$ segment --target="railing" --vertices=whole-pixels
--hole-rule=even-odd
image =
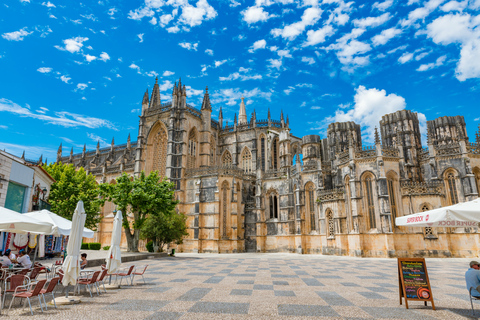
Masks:
[[[357,148],[355,155],[356,160],[357,159],[366,158],[371,158],[376,157],[376,150],[375,146],[364,146],[361,148]]]
[[[261,120],[257,120],[256,122],[256,126],[259,127],[268,127],[268,121],[267,119],[263,119]]]
[[[387,157],[399,157],[399,153],[397,148],[390,147],[386,146],[382,146],[381,151],[382,149],[382,156]]]
[[[323,190],[318,193],[318,200],[320,200],[320,202],[324,202],[333,201],[344,200],[344,196],[345,190],[342,186],[338,188],[331,189],[325,190]]]
[[[318,170],[318,165],[316,161],[314,160],[308,160],[310,161],[305,161],[303,166],[302,167],[302,171],[309,171]]]
[[[347,151],[349,150],[345,151],[341,153],[339,153],[339,159],[338,157],[340,164],[343,164],[349,161],[349,151]]]
[[[238,177],[255,177],[254,174],[245,173],[242,169],[234,165],[223,165],[219,166],[213,166],[198,168],[190,169],[186,169],[185,173],[185,177],[208,176],[224,175],[228,175]]]
[[[270,170],[265,172],[264,177],[266,179],[280,178],[285,176],[286,174],[287,173],[280,171]]]
[[[423,148],[419,150],[418,157],[418,161],[422,162],[427,161],[428,161],[429,157],[430,157],[428,148]]]
[[[467,152],[474,155],[480,155],[480,145],[476,143],[469,143],[467,146]]]
[[[435,145],[435,149],[437,157],[438,156],[446,156],[457,155],[461,154],[460,147],[459,143],[455,142],[453,143],[439,145]]]
[[[402,195],[407,196],[416,196],[431,195],[444,196],[445,194],[444,190],[443,183],[439,181],[432,181],[428,182],[401,182],[401,189]]]

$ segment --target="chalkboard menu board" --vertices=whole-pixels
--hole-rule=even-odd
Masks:
[[[424,258],[398,258],[399,288],[400,304],[402,304],[402,298],[404,298],[406,307],[408,310],[408,300],[423,301],[427,306],[427,301],[431,301],[433,310],[435,309],[432,292],[429,281],[428,274]]]

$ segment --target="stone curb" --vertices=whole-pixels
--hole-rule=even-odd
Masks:
[[[149,259],[153,259],[157,258],[166,257],[168,256],[168,253],[164,252],[160,253],[142,253],[131,255],[131,254],[127,256],[122,256],[122,263],[140,260]],[[100,259],[88,259],[88,267],[96,267],[106,263],[104,258]]]

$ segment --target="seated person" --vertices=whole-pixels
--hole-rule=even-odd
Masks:
[[[16,256],[13,252],[12,253],[10,249],[7,249],[4,254],[4,256],[7,256],[12,263],[16,263]]]
[[[6,256],[2,254],[4,253],[0,251],[0,262],[2,266],[9,267],[7,266],[12,265],[12,264],[11,260]]]
[[[19,251],[19,256],[17,259],[17,261],[22,267],[27,268],[31,268],[32,264],[29,255],[27,255],[25,249],[23,249]]]
[[[86,253],[82,253],[81,256],[81,262],[80,267],[82,270],[86,268],[85,267],[87,266],[87,255]]]
[[[480,262],[475,261],[471,261],[470,264],[470,268],[466,271],[465,276],[467,290],[471,290],[469,289],[472,288],[471,295],[476,298],[480,298]]]

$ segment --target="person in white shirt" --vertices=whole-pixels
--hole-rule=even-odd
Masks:
[[[23,248],[19,253],[19,257],[17,258],[17,262],[23,266],[21,267],[27,268],[31,268],[32,264],[29,255],[28,256]]]
[[[4,256],[7,256],[12,263],[15,263],[16,261],[16,255],[13,253],[12,253],[10,249],[7,249],[4,254]]]
[[[12,264],[11,260],[6,256],[3,255],[1,251],[0,253],[0,262],[2,266],[7,266],[7,267]]]

